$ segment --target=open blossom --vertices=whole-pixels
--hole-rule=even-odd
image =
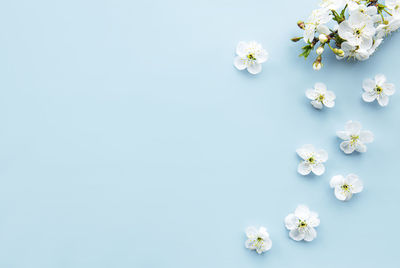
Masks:
[[[331,91],[328,91],[326,85],[322,83],[316,83],[313,89],[310,89],[306,90],[306,97],[311,100],[311,103],[314,108],[318,109],[322,109],[324,105],[329,108],[330,108],[334,107],[335,103],[335,98],[336,98],[335,94]]]
[[[309,210],[307,206],[303,205],[299,205],[296,209],[294,213],[289,214],[285,219],[285,225],[288,230],[290,230],[289,235],[293,240],[298,241],[304,240],[307,241],[311,241],[317,237],[317,233],[314,227],[317,227],[320,223],[320,221],[317,213]]]
[[[368,49],[372,47],[373,43],[373,38],[376,31],[373,21],[360,14],[357,13],[351,16],[350,16],[348,20],[343,21],[339,26],[338,31],[340,37],[346,40],[353,46],[357,46],[361,49]]]
[[[362,61],[367,60],[370,56],[368,49],[364,49],[359,46],[355,45],[353,45],[347,41],[342,43],[341,48],[342,49],[344,53],[343,57],[337,56],[338,59],[349,58],[355,58],[358,60]]]
[[[267,228],[261,227],[258,229],[254,227],[248,227],[246,230],[246,235],[248,239],[247,239],[245,243],[245,247],[252,250],[256,250],[257,253],[260,254],[271,249],[272,245],[272,242],[266,229]]]
[[[369,19],[373,21],[374,22],[378,22],[381,20],[381,16],[379,15],[376,7],[374,6],[367,6],[363,4],[358,4],[356,5],[351,6],[353,7],[349,7],[349,12],[350,16],[354,16],[354,15],[363,17],[368,20]]]
[[[320,4],[320,6],[329,10],[338,10],[344,8],[346,1],[344,0],[322,0]]]
[[[332,20],[332,15],[330,14],[330,10],[326,8],[322,8],[314,10],[313,11],[305,25],[304,37],[304,41],[307,43],[311,43],[315,36],[315,32],[317,31],[321,34],[329,34],[329,29],[323,24],[325,24]]]
[[[261,64],[268,60],[268,54],[266,50],[262,48],[261,44],[254,41],[248,42],[244,42],[242,41],[238,43],[236,50],[237,55],[234,60],[234,64],[237,69],[242,70],[247,69],[249,73],[254,74],[261,72],[262,68]]]
[[[362,95],[363,100],[366,102],[372,102],[376,99],[378,102],[380,106],[384,106],[388,105],[389,101],[389,96],[393,95],[395,92],[395,88],[394,84],[388,83],[386,83],[386,78],[384,75],[380,74],[375,76],[375,80],[369,79],[364,80],[363,83],[363,88],[365,92]]]
[[[359,122],[349,120],[345,126],[345,130],[336,132],[337,136],[344,141],[340,143],[340,149],[346,154],[350,154],[355,151],[360,152],[366,152],[367,148],[365,144],[373,142],[374,138],[373,133],[367,130],[360,130],[363,128]]]
[[[305,144],[307,145],[304,145],[300,148],[296,150],[297,154],[303,159],[298,166],[298,172],[302,175],[307,175],[311,172],[312,172],[316,175],[322,175],[325,171],[325,166],[322,164],[328,160],[328,153],[324,150],[316,150],[313,145],[309,144]]]
[[[394,16],[399,16],[400,14],[400,0],[385,0],[385,4],[386,6],[391,12]]]
[[[334,190],[334,191],[336,198],[342,201],[347,201],[347,200],[351,199],[352,195],[356,193],[360,193],[363,189],[363,184],[362,182],[357,175],[354,174],[350,174],[345,177],[341,175],[339,175],[333,176],[330,182],[330,187],[335,189]]]
[[[386,19],[386,23],[383,23],[377,26],[379,27],[376,28],[377,32],[377,38],[381,38],[385,37],[400,28],[400,17],[391,17]]]

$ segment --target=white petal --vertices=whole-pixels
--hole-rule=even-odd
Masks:
[[[374,91],[364,92],[362,95],[362,99],[366,102],[373,102],[378,96],[378,94],[373,90]]]
[[[350,138],[350,133],[347,131],[337,131],[336,134],[340,139],[345,140],[349,140]]]
[[[305,234],[302,231],[301,233],[298,229],[294,229],[289,232],[289,236],[294,240],[296,241],[300,241],[304,239]]]
[[[386,95],[382,93],[377,97],[379,98],[377,98],[379,105],[383,107],[388,105],[389,101],[389,97]]]
[[[256,55],[257,63],[263,63],[267,61],[269,57],[268,51],[267,53],[264,49],[261,53],[257,53]]]
[[[325,98],[323,101],[323,103],[326,107],[331,108],[335,106],[335,102],[336,101],[332,100]]]
[[[318,163],[316,164],[311,166],[312,172],[316,175],[320,176],[321,175],[325,172],[325,168],[323,164],[322,163]]]
[[[265,239],[263,244],[262,251],[264,252],[270,250],[272,246],[272,240],[270,238],[266,238],[268,239]]]
[[[308,219],[310,215],[310,211],[308,207],[304,205],[298,205],[295,211],[295,213],[294,213],[297,218],[304,220]]]
[[[321,83],[316,83],[314,86],[314,87],[316,90],[317,91],[320,93],[321,93],[325,94],[327,90],[327,88],[325,84]]]
[[[394,94],[395,92],[395,85],[390,83],[385,83],[382,85],[383,93],[386,95],[390,96]]]
[[[265,227],[260,227],[258,231],[258,236],[259,236],[264,239],[267,239],[269,237],[269,233],[267,231]]]
[[[341,200],[342,201],[346,200],[347,198],[347,197],[343,191],[340,186],[336,186],[338,187],[335,187],[335,192],[334,192],[337,199]]]
[[[375,81],[371,79],[365,79],[363,82],[363,89],[367,92],[374,90],[374,89],[376,86]]]
[[[365,143],[369,143],[373,142],[374,138],[374,136],[372,132],[367,130],[364,130],[360,132],[360,136],[359,137],[361,142]]]
[[[257,74],[261,72],[262,68],[261,64],[257,63],[251,63],[247,68],[248,72],[252,74]]]
[[[252,238],[257,237],[258,233],[258,230],[253,226],[251,226],[247,228],[246,231],[246,235],[248,238]]]
[[[311,172],[312,168],[311,168],[310,164],[309,164],[304,161],[302,162],[298,165],[298,173],[300,173],[302,175],[307,175]]]
[[[330,91],[326,91],[325,96],[326,99],[332,100],[336,99],[336,94],[335,96],[334,92]]]
[[[311,213],[310,211],[310,216],[308,220],[308,224],[312,227],[316,227],[319,226],[320,222],[320,221],[319,217],[317,213],[312,211]]]
[[[247,66],[247,60],[243,58],[240,57],[240,56],[236,56],[238,57],[235,57],[234,61],[234,65],[237,69],[242,70],[244,70]]]
[[[349,154],[353,153],[353,152],[355,148],[352,146],[351,145],[350,141],[344,141],[340,144],[340,148],[345,154]]]
[[[346,131],[350,132],[350,135],[359,135],[359,133],[362,127],[360,123],[359,122],[350,120],[351,121],[346,122],[345,129]]]
[[[254,239],[247,239],[245,242],[245,247],[250,249],[254,249],[256,248],[255,246],[256,238],[252,238]]]
[[[321,161],[322,162],[326,162],[328,159],[328,153],[324,150],[319,150],[317,153],[317,160]]]
[[[315,150],[314,146],[310,144],[305,144],[300,148],[296,150],[296,153],[304,160],[308,159],[311,156],[309,155],[315,151]]]
[[[285,217],[285,225],[288,230],[291,230],[296,228],[297,227],[298,219],[293,213],[290,214]]]
[[[310,241],[311,241],[316,238],[317,234],[317,233],[314,228],[310,227],[308,227],[307,229],[306,227],[305,233],[304,240],[309,242]]]
[[[375,76],[375,81],[377,85],[381,86],[386,82],[386,78],[385,75],[381,74],[379,74]]]
[[[358,141],[356,144],[355,149],[357,152],[363,153],[367,151],[367,149],[366,144],[365,146],[362,142]]]
[[[343,185],[344,183],[345,178],[341,175],[336,175],[332,177],[330,181],[330,186],[331,188],[335,188],[337,186]]]
[[[315,100],[318,96],[318,93],[313,89],[307,89],[305,95],[306,93],[306,97],[311,100]]]
[[[312,106],[317,109],[321,109],[323,108],[323,104],[318,100],[315,100],[311,101]]]
[[[363,188],[363,184],[361,180],[357,180],[355,181],[351,184],[352,188],[352,192],[354,193],[358,193],[362,192]]]
[[[321,34],[329,35],[331,33],[329,29],[326,25],[318,25],[317,27],[317,31]]]
[[[247,42],[242,41],[240,42],[239,42],[236,48],[236,54],[240,56],[241,57],[245,57],[247,55],[248,51],[248,46]]]

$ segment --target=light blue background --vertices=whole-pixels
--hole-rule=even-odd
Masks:
[[[64,1],[44,0],[2,1],[0,8],[0,266],[6,268],[201,267],[398,267],[399,220],[399,193],[400,105],[399,92],[393,95],[387,108],[361,102],[361,80],[382,72],[399,87],[400,34],[389,38],[369,61],[358,63],[338,62],[330,55],[322,72],[313,72],[310,60],[306,62],[298,57],[302,43],[293,44],[288,39],[301,33],[296,25],[297,19],[306,18],[318,0],[290,1],[249,0],[245,1],[180,1],[76,0]],[[295,242],[289,239],[282,220],[300,204],[306,204],[319,213],[321,221],[317,239],[310,243]],[[232,65],[236,44],[242,40],[258,40],[271,54],[260,75],[254,76],[236,70]],[[375,134],[375,142],[369,145],[367,154],[344,155],[334,134],[350,119],[358,120]],[[307,142],[330,152],[326,173],[320,177],[302,177],[295,172],[299,160],[294,150]],[[332,175],[357,173],[365,184],[365,190],[346,204],[336,200],[328,184]],[[260,256],[244,248],[244,229],[250,225],[266,225],[273,241],[272,251]],[[323,82],[338,95],[335,109],[319,111],[312,108],[303,93],[316,82]]]

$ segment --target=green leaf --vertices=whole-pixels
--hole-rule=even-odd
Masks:
[[[309,44],[303,47],[302,48],[302,53],[298,56],[300,57],[304,57],[306,60],[307,58],[310,54],[313,49],[313,46],[310,44]]]

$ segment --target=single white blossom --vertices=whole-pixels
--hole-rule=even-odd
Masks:
[[[346,3],[345,0],[322,0],[322,2],[320,4],[321,7],[331,10],[340,10],[344,7]]]
[[[323,65],[320,61],[317,61],[313,63],[313,69],[316,71],[322,70],[321,69]]]
[[[373,142],[374,138],[373,133],[367,130],[360,130],[363,128],[359,122],[349,120],[345,125],[345,130],[336,132],[337,136],[344,141],[340,143],[340,149],[346,154],[350,154],[355,151],[360,152],[366,152],[368,147],[364,144]]]
[[[316,83],[313,89],[307,89],[306,92],[306,97],[311,100],[311,103],[314,108],[318,109],[322,109],[324,105],[329,108],[333,108],[335,104],[335,100],[336,96],[335,95],[332,91],[328,91],[326,85],[322,83]]]
[[[261,44],[257,43],[256,41],[246,42],[242,41],[238,43],[236,50],[237,55],[234,60],[234,64],[237,69],[242,70],[247,68],[248,72],[252,74],[257,74],[261,72],[262,68],[261,64],[268,60],[268,52],[262,48]]]
[[[320,221],[317,213],[309,210],[307,206],[303,205],[299,205],[296,209],[294,213],[289,214],[285,219],[285,225],[288,230],[290,230],[289,235],[293,240],[298,241],[304,240],[307,241],[311,241],[317,237],[317,233],[314,227],[317,227],[320,223]]]
[[[342,201],[347,201],[347,200],[351,199],[352,195],[356,193],[360,193],[363,189],[363,184],[362,182],[357,175],[354,174],[350,174],[345,177],[341,175],[339,175],[333,176],[330,182],[330,187],[335,189],[334,190],[334,191],[336,198]]]
[[[358,60],[362,61],[366,60],[370,57],[370,53],[368,49],[364,49],[357,45],[353,45],[346,41],[342,43],[341,48],[343,52],[343,56],[337,56],[337,59],[342,59],[347,57],[350,58],[355,58]]]
[[[372,102],[375,100],[377,100],[380,106],[387,106],[389,102],[389,96],[393,95],[395,92],[395,85],[390,83],[386,83],[386,78],[383,74],[379,74],[375,76],[375,80],[369,79],[365,79],[363,82],[363,88],[365,92],[362,95],[362,99],[366,102]]]
[[[248,227],[246,230],[246,235],[248,239],[247,239],[245,243],[245,247],[252,250],[256,250],[257,253],[260,254],[269,250],[270,250],[272,246],[272,242],[266,229],[267,228],[261,227],[258,229],[254,227]]]
[[[307,175],[311,172],[312,172],[316,175],[322,175],[325,171],[325,166],[322,164],[328,160],[328,153],[324,150],[316,150],[313,145],[309,144],[305,144],[307,145],[304,145],[300,148],[296,150],[296,153],[304,160],[299,163],[298,168],[298,172],[302,175]]]
[[[352,46],[356,46],[361,49],[366,50],[372,47],[373,43],[373,37],[376,31],[374,26],[374,22],[366,17],[360,14],[354,14],[344,21],[340,23],[338,30],[339,36],[344,39],[348,41]]]
[[[359,5],[355,5],[349,8],[349,15],[351,16],[358,15],[362,17],[363,15],[364,17],[364,18],[368,20],[369,19],[373,21],[373,22],[377,22],[381,21],[381,17],[378,13],[377,8],[374,6],[367,6],[363,4],[357,4]]]

